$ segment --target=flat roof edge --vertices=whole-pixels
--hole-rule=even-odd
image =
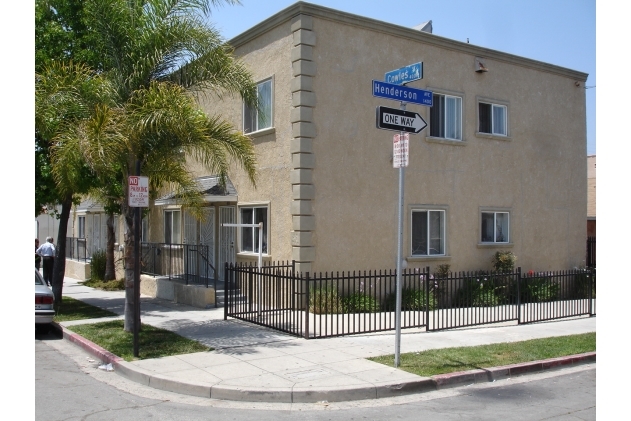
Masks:
[[[332,21],[340,22],[387,34],[420,41],[429,44],[464,53],[514,64],[556,74],[585,82],[589,74],[583,72],[516,55],[478,46],[405,27],[317,5],[300,1],[282,10],[228,41],[233,48],[237,48],[276,27],[285,23],[302,14]]]

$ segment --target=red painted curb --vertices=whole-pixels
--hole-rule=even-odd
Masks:
[[[52,323],[57,326],[61,331],[64,338],[76,344],[105,363],[110,363],[114,366],[118,366],[118,362],[125,361],[120,357],[108,351],[83,337],[60,325],[56,323]]]

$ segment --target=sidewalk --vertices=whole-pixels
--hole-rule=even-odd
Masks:
[[[306,340],[233,319],[223,320],[223,308],[201,309],[143,296],[141,300],[141,322],[169,330],[212,347],[214,351],[127,362],[72,332],[72,325],[99,322],[109,319],[95,319],[60,323],[65,338],[74,342],[105,362],[111,362],[117,372],[130,379],[155,388],[183,394],[217,399],[290,403],[295,402],[342,401],[373,399],[432,390],[439,388],[494,380],[565,365],[596,361],[595,353],[483,370],[429,377],[421,377],[370,361],[365,358],[394,353],[395,333],[390,332],[323,339]],[[596,331],[596,319],[592,317],[525,325],[514,324],[426,333],[424,329],[403,329],[401,337],[401,352],[406,353],[438,348],[480,345],[583,333]],[[65,278],[62,294],[111,311],[124,317],[124,291],[107,292],[85,287],[72,278]]]

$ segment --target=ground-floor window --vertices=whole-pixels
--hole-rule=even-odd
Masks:
[[[509,212],[505,212],[483,211],[481,214],[481,242],[486,243],[509,243],[509,230],[510,216]]]
[[[412,224],[411,246],[412,256],[445,255],[445,210],[412,210]]]
[[[268,254],[268,210],[267,206],[245,206],[240,208],[240,224],[257,224],[261,222],[263,223],[262,235],[262,253]],[[241,234],[240,251],[245,252],[259,253],[259,227],[240,227]]]

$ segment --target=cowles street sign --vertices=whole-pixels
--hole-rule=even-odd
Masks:
[[[387,72],[384,77],[384,81],[388,83],[399,85],[403,85],[410,82],[424,78],[423,77],[423,62],[412,64],[398,69]]]
[[[129,176],[128,179],[129,203],[128,201],[130,207],[149,207],[149,182],[148,177],[144,176]]]
[[[423,130],[428,125],[418,113],[388,107],[378,106],[376,110],[376,124],[377,128],[381,129],[412,133],[416,134]]]

